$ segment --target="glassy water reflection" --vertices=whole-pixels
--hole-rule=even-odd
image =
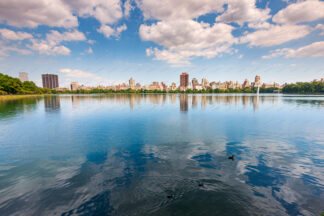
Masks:
[[[50,96],[42,98],[34,98],[5,102],[0,102],[0,215],[319,215],[324,209],[324,97],[317,96],[245,95],[84,95],[74,96]],[[235,155],[235,161],[226,159],[231,154]]]

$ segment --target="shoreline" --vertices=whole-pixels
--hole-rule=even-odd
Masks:
[[[0,95],[0,101],[4,101],[13,100],[26,98],[37,97],[42,97],[47,95],[43,94],[45,95],[37,94],[32,94],[28,95]]]
[[[190,92],[179,92],[175,93],[171,92],[170,93],[166,92],[162,92],[156,93],[152,92],[146,93],[140,93],[120,92],[116,92],[112,93],[68,93],[48,94],[39,94],[13,95],[0,95],[0,101],[5,101],[19,99],[35,97],[53,96],[68,95],[115,95],[119,94],[130,95],[164,95],[171,94],[169,95],[182,94],[193,94],[191,95],[199,94],[203,95],[207,94],[224,95],[232,95],[236,94],[249,95],[258,95],[255,93],[247,93],[243,92],[237,93],[218,93],[196,92],[198,93]],[[260,95],[285,95],[289,96],[290,95],[311,96],[324,96],[324,94],[322,93],[270,93],[260,93]]]

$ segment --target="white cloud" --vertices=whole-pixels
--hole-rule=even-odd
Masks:
[[[114,34],[115,30],[109,26],[105,25],[103,25],[100,27],[101,28],[97,30],[98,32],[104,34],[105,37],[108,38],[109,38]]]
[[[40,25],[44,25],[62,27],[69,28],[74,27],[78,25],[77,17],[72,14],[69,7],[61,0],[25,0],[21,1],[5,0],[0,0],[0,22],[5,22],[9,25],[19,27],[30,27],[34,28]]]
[[[135,8],[132,4],[132,1],[130,0],[126,0],[124,4],[124,15],[125,17],[129,17],[130,16],[130,12]]]
[[[93,44],[97,41],[91,40],[86,41],[90,44]]]
[[[0,40],[0,56],[1,60],[5,58],[2,57],[5,57],[10,56],[11,51],[12,52],[18,53],[24,55],[31,54],[31,51],[24,48],[21,47],[23,46],[17,46],[20,44],[16,44],[11,41],[19,41],[32,38],[32,35],[28,33],[22,32],[16,32],[6,29],[0,29],[0,33],[1,37],[3,40]]]
[[[119,36],[121,32],[127,30],[127,26],[124,24],[118,27],[117,27],[116,31],[118,37]]]
[[[53,47],[52,47],[48,50],[43,53],[50,55],[53,54],[65,55],[69,55],[71,51],[70,50],[70,49],[64,46],[55,46]],[[42,51],[41,49],[40,51]]]
[[[13,40],[21,40],[30,39],[34,37],[30,34],[25,32],[15,32],[11,30],[7,29],[0,29],[0,34],[2,39]]]
[[[50,41],[57,43],[59,43],[62,41],[82,41],[86,40],[86,39],[85,35],[77,30],[68,31],[61,33],[57,31],[53,30],[51,30],[49,34],[46,35],[47,40]]]
[[[35,40],[33,40],[33,44],[31,45],[27,45],[30,49],[38,51],[40,54],[53,55],[69,55],[71,51],[70,49],[62,45],[58,46],[54,44],[48,43],[48,42],[44,40],[39,42]]]
[[[72,9],[72,11],[75,11],[79,16],[84,17],[90,17],[90,16],[94,17],[103,25],[108,24],[112,24],[116,22],[121,18],[122,18],[123,13],[122,15],[121,1],[119,0],[77,0],[79,1],[64,0],[65,3],[69,5]]]
[[[136,0],[137,5],[143,12],[144,18],[147,19],[169,20],[185,19],[189,19],[196,18],[202,15],[209,13],[216,12],[220,12],[224,10],[223,5],[228,1],[224,0],[198,0],[200,1],[194,0],[166,0],[162,1],[152,0]]]
[[[311,32],[311,28],[305,25],[271,25],[268,29],[263,29],[250,33],[247,34],[240,39],[241,43],[248,43],[252,46],[261,46],[266,47],[278,45],[285,43],[292,40],[297,39],[304,37],[310,33]]]
[[[5,46],[1,45],[0,48],[0,56],[9,56],[9,52],[14,52],[24,55],[32,54],[30,53],[32,52],[26,49],[18,48],[14,46]]]
[[[141,24],[139,31],[141,39],[145,41],[153,41],[164,48],[150,48],[145,51],[148,56],[154,56],[154,59],[166,61],[171,64],[190,64],[190,60],[194,57],[201,56],[208,58],[212,58],[216,56],[220,56],[224,53],[233,53],[232,45],[239,41],[231,33],[234,28],[224,23],[235,22],[241,25],[246,22],[248,23],[250,28],[266,30],[265,34],[270,33],[272,36],[281,37],[280,40],[273,41],[260,31],[246,35],[242,38],[242,42],[246,43],[248,42],[252,45],[272,46],[272,44],[278,44],[286,42],[290,40],[304,36],[309,32],[303,27],[277,27],[270,24],[266,21],[271,18],[269,8],[261,9],[256,7],[256,0],[222,0],[218,1],[210,0],[197,1],[193,0],[181,0],[177,1],[169,0],[164,1],[144,0],[136,0],[137,5],[143,11],[144,19],[155,19],[159,20],[157,23],[149,25]],[[216,18],[216,23],[211,25],[204,23],[199,23],[192,20],[208,13],[223,13]],[[287,33],[292,33],[285,39],[280,32]],[[264,38],[267,41],[261,42]]]
[[[149,25],[141,25],[139,31],[141,39],[145,41],[152,41],[164,47],[166,49],[160,50],[156,48],[147,50],[147,55],[155,55],[155,59],[160,60],[165,60],[172,64],[180,64],[187,63],[190,58],[197,56],[201,56],[211,58],[223,54],[232,52],[231,45],[237,42],[237,39],[233,37],[231,33],[233,29],[233,27],[229,25],[221,23],[215,23],[212,27],[209,23],[198,22],[191,20],[176,20],[174,21],[161,21],[155,24]]]
[[[63,73],[66,77],[73,78],[92,78],[99,79],[100,77],[96,75],[89,72],[76,69],[71,69],[63,68],[65,69],[60,69],[59,72]]]
[[[70,49],[65,46],[61,45],[62,42],[67,41],[82,41],[86,40],[86,38],[83,33],[76,30],[61,33],[57,31],[53,30],[51,32],[46,35],[46,40],[40,40],[32,39],[32,45],[27,45],[30,49],[37,50],[40,54],[53,55],[69,55],[71,51]]]
[[[78,20],[76,15],[83,17],[95,17],[102,25],[115,23],[123,16],[121,4],[120,0],[68,0],[26,0],[22,1],[4,0],[0,0],[0,22],[5,22],[9,25],[19,27],[29,27],[34,28],[40,25],[45,25],[53,27],[59,27],[70,28],[78,26]]]
[[[270,13],[270,9],[269,8],[263,9],[257,8],[256,5],[256,1],[254,0],[228,0],[227,3],[228,4],[227,9],[225,12],[216,18],[216,21],[229,23],[230,22],[235,22],[241,25],[245,22],[249,22],[256,23],[263,22],[271,17],[269,14]]]
[[[296,49],[286,48],[273,50],[270,55],[261,57],[264,59],[268,59],[276,57],[283,56],[286,58],[294,58],[313,57],[324,57],[324,41],[319,41],[321,42],[315,42],[309,45]]]
[[[273,22],[279,23],[282,24],[294,24],[304,22],[308,22],[313,21],[324,18],[324,3],[323,1],[313,0],[310,0],[306,1],[299,1],[296,3],[288,5],[286,8],[280,11],[272,18]]]
[[[75,81],[76,81],[82,84],[90,86],[96,86],[99,84],[104,85],[108,85],[113,81],[106,78],[87,71],[76,69],[63,68],[58,71],[64,76],[64,82],[67,86],[70,82]]]
[[[90,46],[89,49],[87,51],[88,54],[92,54],[93,52],[92,48]]]
[[[324,36],[324,25],[323,24],[319,24],[314,28],[320,30],[320,35],[323,36]]]
[[[267,29],[271,28],[272,25],[268,22],[256,22],[252,23],[248,23],[248,27],[254,29]]]
[[[153,59],[158,60],[165,61],[174,66],[180,66],[189,65],[191,64],[189,60],[191,59],[186,55],[183,53],[181,53],[169,50],[160,50],[156,48],[152,49],[153,48],[149,48],[147,49],[146,50],[146,55],[149,56],[155,56],[155,58]]]
[[[238,59],[241,59],[245,56],[242,54],[238,56]]]
[[[271,51],[271,53],[270,54],[266,56],[262,56],[263,59],[269,59],[277,57],[286,55],[291,49],[287,48],[282,48],[284,49],[278,49]]]
[[[106,25],[101,26],[97,31],[100,33],[105,34],[103,35],[107,38],[114,37],[119,38],[120,35],[122,31],[123,31],[127,30],[127,26],[124,24],[120,26],[115,29],[111,28],[110,26]]]

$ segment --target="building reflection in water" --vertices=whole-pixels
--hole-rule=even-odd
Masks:
[[[249,100],[250,96],[242,96],[242,103],[244,107],[248,106],[249,102]]]
[[[202,95],[201,98],[201,108],[204,109],[205,109],[207,104],[207,100],[206,95]]]
[[[198,96],[197,95],[193,95],[192,98],[192,107],[193,109],[197,108],[198,100]]]
[[[80,103],[80,96],[73,95],[71,96],[72,104],[73,108],[75,108],[79,107]]]
[[[254,96],[253,99],[253,108],[255,111],[259,108],[259,104],[260,96],[258,95],[256,96]]]
[[[171,100],[171,102],[172,104],[176,104],[177,99],[177,95],[173,94],[171,96],[170,94]]]
[[[76,95],[70,96],[72,103],[72,107],[74,108],[78,107],[84,103],[101,103],[105,101],[110,101],[109,105],[110,104],[118,104],[122,106],[128,105],[132,111],[138,107],[136,106],[156,105],[171,104],[175,104],[179,103],[180,111],[183,112],[187,112],[191,109],[217,109],[217,105],[227,104],[233,107],[242,106],[246,108],[252,108],[255,112],[260,108],[260,104],[269,103],[276,103],[279,99],[279,97],[249,95],[236,94],[228,95],[211,95],[189,94],[149,94],[145,95],[133,94],[128,95],[126,94],[117,94],[115,95]],[[45,107],[48,111],[52,110],[56,110],[60,109],[60,96],[50,96],[44,98]]]
[[[44,101],[45,111],[48,112],[59,111],[60,109],[60,96],[46,96],[44,97]]]
[[[133,110],[135,106],[136,102],[136,95],[133,95],[133,94],[129,96],[129,100],[130,108]]]
[[[183,112],[187,112],[188,110],[188,95],[186,94],[180,94],[180,110]]]

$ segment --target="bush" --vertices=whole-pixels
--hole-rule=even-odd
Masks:
[[[0,95],[7,95],[7,92],[0,90]]]
[[[301,94],[314,93],[318,93],[323,94],[324,92],[324,82],[298,82],[300,83],[293,84],[289,84],[285,86],[282,90],[283,93],[297,93]]]

